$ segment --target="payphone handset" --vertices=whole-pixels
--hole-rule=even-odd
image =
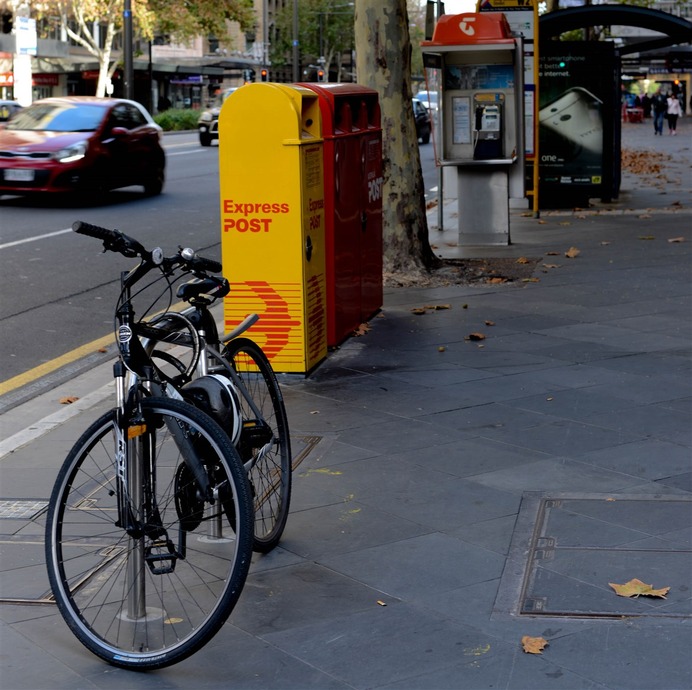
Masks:
[[[477,160],[498,159],[503,157],[503,116],[504,94],[500,93],[484,93],[474,94],[474,110],[473,157]]]

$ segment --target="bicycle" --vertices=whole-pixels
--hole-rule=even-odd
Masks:
[[[232,438],[208,412],[192,404],[195,394],[180,381],[184,395],[158,371],[153,350],[141,342],[146,333],[184,341],[187,334],[162,328],[168,317],[152,319],[153,326],[134,319],[133,287],[156,268],[160,277],[134,293],[134,297],[163,278],[170,292],[175,271],[200,275],[220,270],[219,264],[184,250],[166,259],[159,248],[148,251],[135,240],[119,232],[77,222],[72,229],[103,241],[105,249],[142,259],[137,267],[121,274],[121,293],[116,310],[118,358],[114,366],[116,408],[96,420],[74,445],[61,468],[51,496],[46,527],[46,557],[49,579],[58,608],[73,633],[88,649],[111,664],[132,669],[156,669],[179,662],[205,645],[224,623],[240,596],[250,565],[253,544],[264,550],[277,539],[276,528],[254,536],[255,513],[248,471],[262,464],[275,445],[291,454],[287,443],[274,443],[256,458],[243,461],[233,441],[248,455],[251,442],[269,444],[258,406],[233,366],[244,353],[255,353],[249,342],[228,343],[224,349],[226,380],[239,382],[226,387],[257,416],[240,420]],[[205,315],[202,293],[182,286],[195,314]],[[194,355],[205,351],[193,337]],[[223,279],[214,279],[220,293],[224,291]],[[184,378],[192,379],[192,371],[186,366]],[[240,443],[248,420],[245,445]],[[196,278],[192,285],[204,284],[204,278]],[[166,354],[163,360],[180,362]],[[265,433],[252,436],[257,427]],[[202,366],[198,356],[194,368]]]

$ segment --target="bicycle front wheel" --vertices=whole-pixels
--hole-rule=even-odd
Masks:
[[[237,448],[246,467],[253,495],[255,512],[254,541],[253,550],[266,554],[277,545],[285,528],[290,504],[292,463],[287,416],[280,388],[270,363],[261,348],[251,340],[241,337],[230,341],[223,353],[228,363],[238,376],[242,421],[242,429]]]
[[[142,418],[121,433],[114,412],[107,413],[91,425],[68,454],[53,490],[46,527],[46,558],[50,582],[58,608],[75,636],[96,655],[117,666],[134,669],[156,669],[176,663],[198,650],[217,632],[236,603],[246,579],[252,552],[252,500],[245,472],[238,455],[221,428],[205,414],[187,404],[172,400],[151,398],[142,402]],[[180,442],[181,434],[192,443],[210,486],[205,496],[189,460],[190,446]]]

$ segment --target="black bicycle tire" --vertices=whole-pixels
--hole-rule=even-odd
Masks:
[[[179,419],[202,433],[216,453],[216,457],[224,465],[225,477],[231,478],[235,486],[233,496],[238,505],[235,525],[237,550],[231,571],[222,585],[222,591],[217,602],[198,628],[171,647],[147,652],[119,649],[92,630],[75,603],[63,569],[62,521],[71,485],[89,454],[100,438],[111,433],[115,422],[115,411],[108,412],[91,424],[70,451],[58,475],[50,501],[46,527],[45,552],[49,578],[56,602],[62,616],[79,641],[93,653],[113,665],[133,670],[151,670],[165,667],[179,662],[196,652],[214,636],[227,619],[238,600],[247,576],[252,555],[253,521],[253,505],[246,474],[237,452],[220,426],[206,414],[186,403],[165,398],[150,398],[141,402],[143,411],[155,415],[167,415]]]
[[[284,532],[289,512],[292,484],[292,462],[289,425],[282,393],[274,371],[267,357],[259,345],[249,338],[239,337],[228,342],[222,353],[228,365],[235,368],[233,362],[237,354],[244,351],[254,360],[267,388],[273,409],[280,440],[280,484],[282,491],[280,498],[280,506],[276,516],[272,516],[272,527],[267,531],[258,531],[266,520],[256,511],[253,550],[259,553],[268,553],[277,546]],[[249,476],[252,485],[252,471]]]

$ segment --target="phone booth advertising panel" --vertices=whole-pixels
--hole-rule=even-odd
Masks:
[[[440,166],[456,167],[458,188],[460,245],[509,244],[509,174],[523,180],[523,101],[523,54],[504,14],[500,13],[466,13],[458,15],[443,15],[437,23],[432,40],[421,43],[425,67],[437,70],[440,84]]]
[[[225,298],[224,325],[226,332],[242,321],[248,313],[257,313],[261,317],[248,333],[263,348],[276,372],[307,373],[325,357],[327,352],[326,325],[323,162],[320,110],[315,93],[301,87],[257,82],[238,89],[224,103],[219,120],[219,150],[222,257],[224,275],[231,283],[231,293]]]

